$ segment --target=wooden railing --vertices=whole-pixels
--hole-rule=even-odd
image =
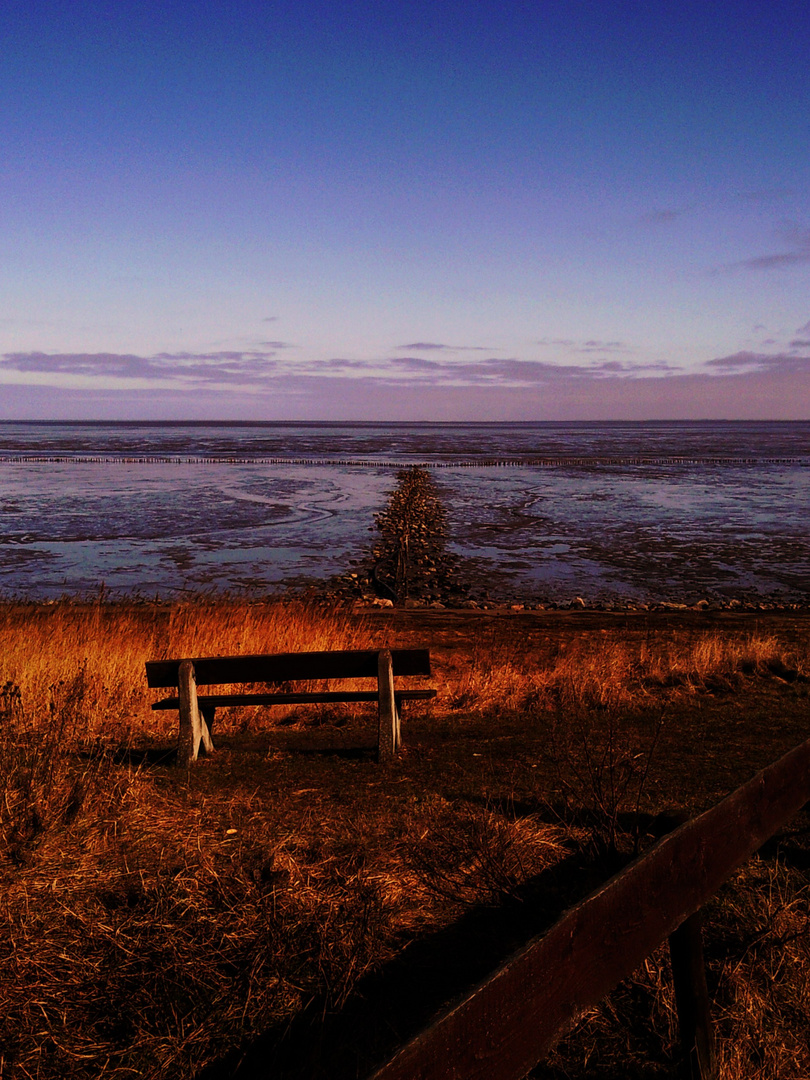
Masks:
[[[547,933],[535,938],[375,1072],[371,1080],[520,1080],[545,1056],[579,1014],[598,1003],[669,937],[678,1012],[688,1074],[696,1080],[714,1080],[716,1070],[700,941],[699,910],[741,863],[754,853],[810,800],[810,738],[702,815],[677,827],[644,855],[564,915]]]

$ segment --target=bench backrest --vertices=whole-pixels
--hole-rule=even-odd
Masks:
[[[259,682],[264,683],[283,683],[302,680],[357,678],[377,678],[379,652],[375,650],[351,650],[239,656],[189,658],[194,665],[197,685]],[[429,649],[399,649],[391,651],[394,676],[431,675]],[[146,662],[147,686],[154,688],[176,687],[178,683],[178,671],[181,659]]]

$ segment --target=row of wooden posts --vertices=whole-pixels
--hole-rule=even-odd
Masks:
[[[544,467],[574,467],[670,465],[757,466],[765,464],[784,465],[809,465],[806,457],[695,457],[683,456],[551,457],[488,458],[421,462],[363,459],[303,458],[255,456],[206,456],[136,455],[132,456],[60,455],[31,455],[0,455],[0,464],[140,464],[203,465],[210,464],[241,465],[245,464],[351,468],[398,469],[418,468],[425,469]]]

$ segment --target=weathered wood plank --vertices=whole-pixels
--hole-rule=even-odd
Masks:
[[[373,1080],[519,1080],[540,1060],[579,1014],[598,1002],[711,897],[739,864],[752,854],[810,799],[810,739],[767,768],[707,812],[662,839],[650,851],[569,912],[547,933],[529,943],[465,998],[409,1043],[373,1076]]]
[[[201,708],[208,704],[217,707],[260,705],[290,705],[301,704],[378,702],[379,691],[367,691],[258,694],[232,694],[198,695],[198,702]],[[437,695],[436,689],[395,689],[395,700],[402,701],[431,700]],[[170,697],[155,703],[150,707],[157,711],[178,709],[179,697]]]
[[[394,689],[392,657],[390,650],[381,650],[378,655],[379,732],[378,741],[378,761],[382,763],[392,759],[398,748],[398,712]]]
[[[378,650],[346,650],[338,651],[194,658],[197,685],[258,682],[273,683],[315,679],[377,678]],[[396,676],[431,675],[430,654],[428,649],[392,650],[393,671]],[[164,660],[146,662],[147,684],[154,689],[178,686],[180,660]]]

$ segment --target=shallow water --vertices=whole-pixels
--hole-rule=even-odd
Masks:
[[[188,590],[261,590],[330,577],[366,553],[372,539],[373,520],[394,484],[397,464],[431,463],[447,507],[452,549],[476,564],[494,597],[526,600],[583,598],[694,599],[750,594],[798,601],[810,598],[810,543],[807,532],[810,491],[810,423],[538,424],[534,425],[0,424],[0,591],[39,599],[98,590],[101,581],[110,592],[169,596]]]

